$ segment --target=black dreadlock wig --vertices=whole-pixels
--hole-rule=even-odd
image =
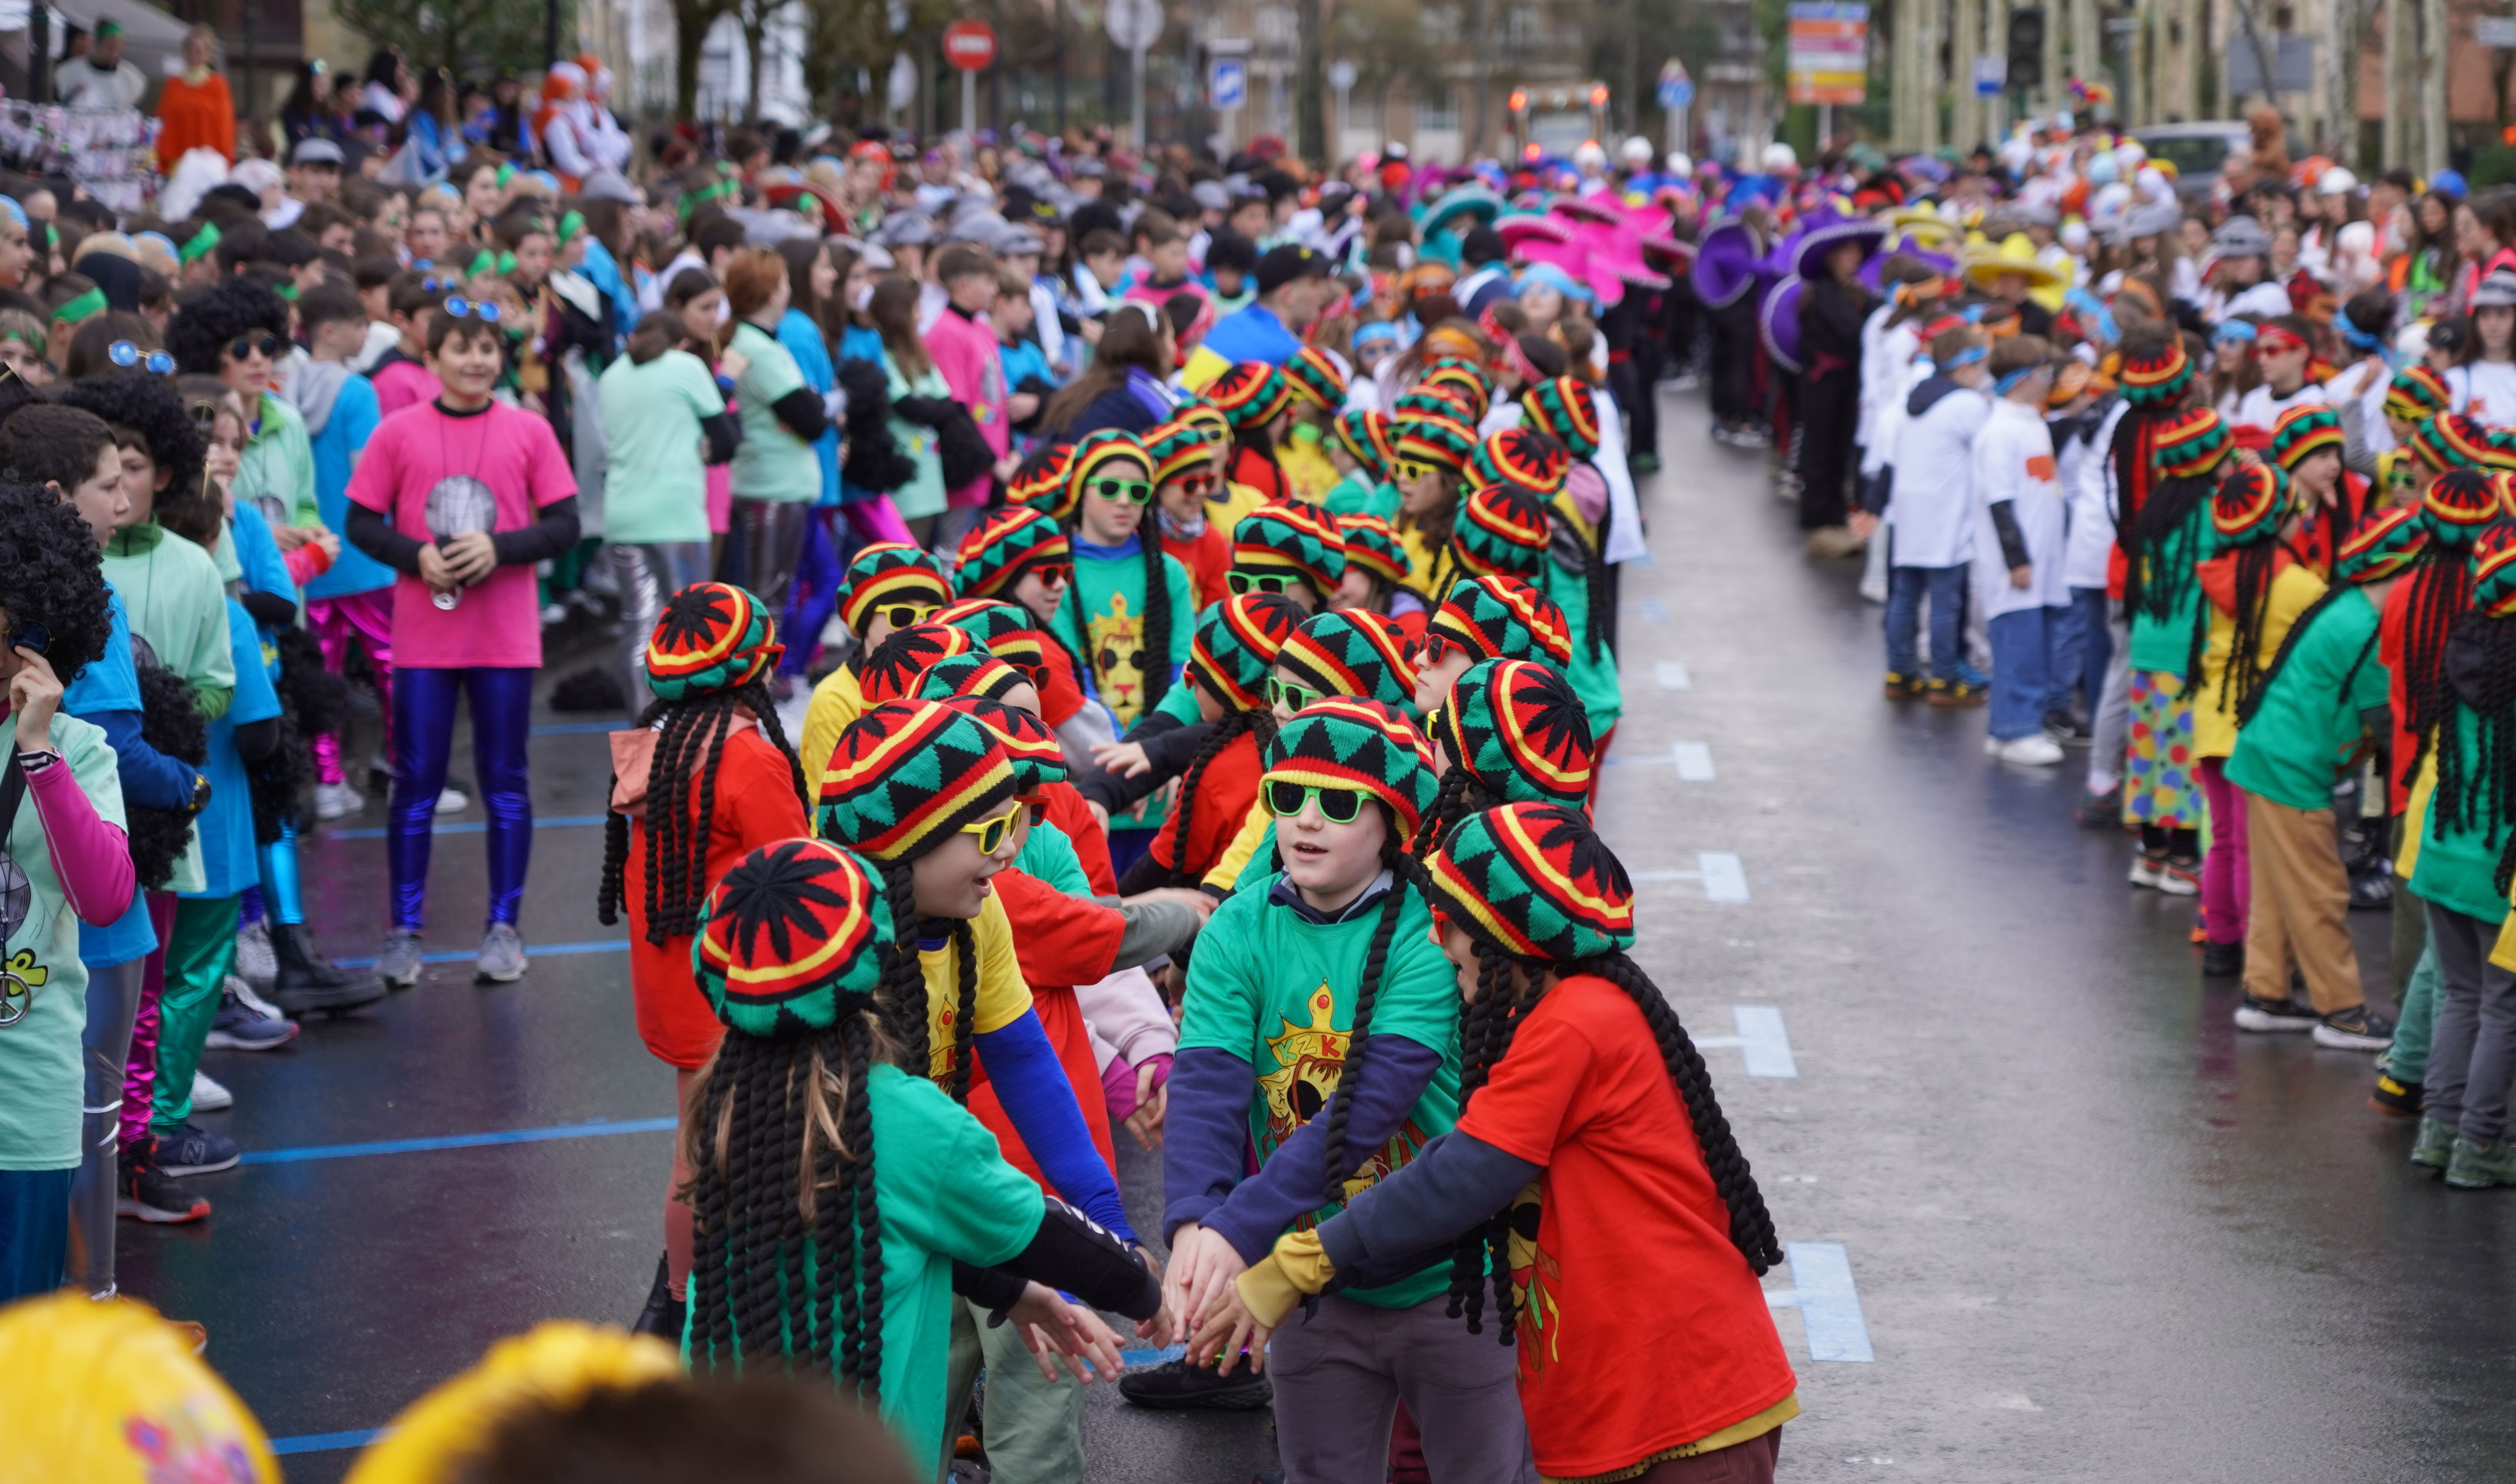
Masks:
[[[275,642],[281,665],[276,691],[282,704],[277,744],[249,770],[248,777],[257,843],[277,843],[290,827],[303,829],[300,803],[313,777],[312,737],[340,734],[350,720],[349,683],[325,669],[318,642],[298,626],[278,630]]]
[[[1201,881],[1204,868],[1187,858],[1192,845],[1191,827],[1208,768],[1235,741],[1250,736],[1262,762],[1276,736],[1278,721],[1271,706],[1263,704],[1235,711],[1215,723],[1199,750],[1181,775],[1182,784],[1173,812],[1158,832],[1146,857],[1164,869],[1163,885],[1195,887]],[[1156,858],[1167,853],[1167,863]]]
[[[2263,630],[2282,541],[2265,538],[2238,547],[2234,553],[2234,598],[2232,642],[2214,703],[2224,711],[2233,704],[2238,714],[2249,714],[2263,672],[2259,662]],[[2213,604],[2206,600],[2197,607],[2185,673],[2197,680],[2203,674],[2202,659],[2207,649]]]
[[[1488,788],[1454,759],[1444,773],[1432,807],[1428,809],[1408,846],[1408,854],[1418,861],[1428,856],[1437,842],[1448,834],[1453,827],[1470,816],[1502,803]]]
[[[639,728],[661,727],[650,761],[647,797],[641,818],[650,851],[643,911],[646,941],[657,946],[695,934],[699,910],[712,884],[707,875],[718,776],[735,713],[747,713],[789,763],[791,780],[809,819],[814,803],[796,751],[784,736],[776,705],[760,680],[746,686],[651,703],[638,721]],[[625,813],[607,812],[605,856],[597,904],[599,919],[608,926],[616,923],[623,902],[631,825]]]
[[[2124,611],[2161,622],[2172,617],[2180,596],[2195,580],[2193,569],[2207,553],[2211,538],[2207,510],[2219,482],[2216,471],[2205,475],[2158,480],[2137,513],[2119,528],[2118,541],[2127,559]]]
[[[2239,705],[2238,715],[2240,727],[2250,723],[2266,698],[2268,692],[2315,622],[2336,602],[2354,590],[2357,584],[2337,579],[2297,616],[2275,654]],[[2372,628],[2337,688],[2338,695],[2348,696],[2360,670],[2376,647],[2380,630]]]
[[[142,702],[142,740],[161,754],[199,769],[206,760],[208,722],[200,713],[192,687],[179,675],[137,652],[143,647],[135,644],[135,661]],[[173,869],[186,852],[194,818],[188,810],[152,808],[126,801],[126,833],[138,879],[143,888],[163,890],[171,880]]]
[[[110,634],[110,611],[97,535],[78,511],[42,485],[0,483],[0,601],[13,646],[32,643],[41,629],[43,656],[64,689],[71,685],[86,665],[104,656]]]
[[[883,1309],[882,1226],[877,1205],[868,1069],[886,1053],[869,1011],[843,1014],[834,1026],[769,1039],[731,1029],[692,1081],[684,1115],[685,1156],[692,1176],[683,1193],[694,1215],[689,1345],[694,1369],[730,1375],[782,1362],[787,1371],[830,1378],[869,1406],[878,1401]]]
[[[1561,514],[1550,510],[1551,534],[1549,556],[1564,571],[1577,574],[1584,584],[1587,605],[1584,640],[1591,659],[1601,658],[1608,640],[1611,603],[1608,571],[1599,547],[1586,540]],[[1597,534],[1602,546],[1606,540],[1608,516],[1603,516]]]
[[[1381,904],[1378,920],[1368,946],[1338,1081],[1322,1114],[1327,1124],[1323,1138],[1326,1176],[1321,1199],[1330,1204],[1346,1200],[1346,1181],[1363,1161],[1347,1162],[1346,1129],[1367,1053],[1370,1020],[1401,912],[1415,883],[1415,864],[1404,849],[1405,837],[1388,805],[1374,800],[1386,826],[1380,863],[1393,872],[1392,884]]]
[[[2414,559],[2404,579],[2409,584],[2402,637],[2402,660],[2395,677],[2405,701],[2403,725],[2414,742],[2411,757],[2395,760],[2398,786],[2408,789],[2433,741],[2436,727],[2448,717],[2453,698],[2447,675],[2446,657],[2453,630],[2471,606],[2472,576],[2466,550],[2432,540]]]
[[[1518,1027],[1542,995],[1540,974],[1550,970],[1564,977],[1590,975],[1605,979],[1628,996],[1649,1026],[1687,1115],[1713,1184],[1730,1215],[1730,1238],[1757,1276],[1766,1273],[1782,1255],[1774,1226],[1751,1170],[1721,1109],[1700,1052],[1661,993],[1633,959],[1620,952],[1569,962],[1538,964],[1514,959],[1479,940],[1475,946],[1480,993],[1461,1022],[1461,1112],[1507,1055]],[[1534,1207],[1516,1201],[1460,1239],[1454,1249],[1448,1314],[1466,1318],[1471,1333],[1481,1333],[1487,1279],[1490,1284],[1500,1343],[1512,1344],[1516,1320],[1508,1245],[1515,1234],[1533,1238]]]
[[[2450,829],[2499,839],[2516,820],[2516,623],[2469,609],[2455,620],[2444,657],[2443,700],[2436,742],[2437,784],[2430,808],[2429,828],[2432,838],[2444,838]],[[2470,713],[2476,726],[2476,755],[2468,757],[2457,737],[2462,724],[2458,713]],[[2504,892],[2516,855],[2503,848],[2497,871],[2498,889]]]

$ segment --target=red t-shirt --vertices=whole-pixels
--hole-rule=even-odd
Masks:
[[[652,1054],[673,1067],[695,1071],[716,1048],[724,1029],[694,982],[691,937],[672,936],[661,946],[647,941],[646,889],[650,848],[648,831],[642,820],[632,827],[622,886],[628,926],[631,987],[640,1035]],[[726,741],[717,778],[706,864],[707,880],[713,884],[749,850],[812,832],[784,755],[751,727]],[[699,789],[689,789],[690,814],[696,818]]]
[[[1603,978],[1580,976],[1563,981],[1531,1010],[1489,1081],[1472,1096],[1458,1130],[1544,1168],[1531,1198],[1540,1205],[1535,1243],[1513,1239],[1514,1279],[1523,1298],[1516,1341],[1521,1395],[1539,1473],[1555,1479],[1614,1473],[1743,1421],[1794,1395],[1796,1384],[1757,1279],[1729,1237],[1729,1221],[1652,1033],[1631,999]]]
[[[1244,733],[1229,742],[1210,761],[1196,781],[1196,791],[1191,815],[1185,860],[1180,849],[1178,810],[1165,819],[1150,850],[1157,862],[1196,882],[1220,861],[1245,822],[1250,807],[1256,802],[1264,766],[1254,734]]]
[[[2416,742],[2409,727],[2408,684],[2404,666],[2404,645],[2413,573],[2407,573],[2388,593],[2380,617],[2377,657],[2388,670],[2388,693],[2393,740],[2389,767],[2396,772],[2395,785],[2388,789],[2390,816],[2401,816],[2407,809],[2411,782],[2402,774],[2411,768]]]
[[[990,878],[1012,927],[1018,965],[1031,989],[1033,1008],[1070,1084],[1096,1148],[1116,1178],[1109,1114],[1088,1029],[1071,986],[1107,978],[1126,926],[1119,911],[1067,895],[1020,870],[1006,869]],[[997,1136],[1004,1158],[1045,1188],[1053,1188],[1012,1124],[985,1075],[983,1058],[975,1058],[968,1109]]]
[[[1075,785],[1066,781],[1048,784],[1043,790],[1046,822],[1055,825],[1068,838],[1095,894],[1118,895],[1118,889],[1110,855],[1107,832]]]
[[[1165,552],[1181,561],[1190,573],[1198,613],[1230,596],[1227,579],[1232,563],[1232,543],[1220,527],[1209,520],[1196,537],[1182,537],[1166,530],[1163,533]]]

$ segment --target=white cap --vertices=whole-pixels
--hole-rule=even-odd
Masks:
[[[1761,154],[1761,166],[1765,171],[1777,172],[1794,169],[1798,163],[1795,150],[1787,143],[1776,142],[1766,146]]]
[[[1584,171],[1603,167],[1607,159],[1606,150],[1595,141],[1585,141],[1573,151],[1573,162]]]
[[[1620,148],[1619,154],[1623,162],[1630,166],[1639,168],[1648,166],[1655,152],[1650,141],[1638,135],[1627,139]]]
[[[1694,172],[1694,163],[1689,155],[1684,151],[1670,151],[1665,158],[1665,169],[1667,174],[1683,179],[1691,179]]]
[[[2333,166],[2323,173],[2318,182],[2317,190],[2319,193],[2327,196],[2346,194],[2355,190],[2359,183],[2355,174],[2345,167]]]

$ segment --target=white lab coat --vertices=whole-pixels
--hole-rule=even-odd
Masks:
[[[2070,588],[2102,589],[2108,586],[2112,555],[2118,538],[2118,507],[2114,498],[2112,445],[2119,424],[2131,404],[2118,399],[2100,422],[2094,436],[2085,442],[2074,439],[2059,458],[2064,471],[2069,529],[2063,564],[2065,585]]]
[[[1889,331],[1885,322],[1897,308],[1892,301],[1874,310],[1865,321],[1860,338],[1863,355],[1861,369],[1861,389],[1854,440],[1856,446],[1866,448],[1872,437],[1881,405],[1883,386],[1896,379],[1885,347]]]
[[[1906,403],[1907,419],[1897,438],[1893,481],[1885,520],[1892,532],[1892,565],[1908,568],[1949,568],[1968,562],[1973,546],[1974,501],[1971,488],[1972,444],[1992,412],[1990,393],[1961,386],[1934,386],[1936,376],[1923,385],[1941,393],[1917,415]]]
[[[2067,605],[2071,600],[2066,574],[2067,515],[2051,433],[2039,411],[2005,398],[1995,399],[1971,446],[1970,479],[1973,507],[1973,577],[1980,610],[1989,620],[2013,612]],[[2006,502],[2023,537],[2032,573],[2028,587],[2014,587],[1992,511],[1992,505]]]

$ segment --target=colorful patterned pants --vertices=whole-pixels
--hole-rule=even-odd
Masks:
[[[2135,669],[2130,672],[2130,732],[2124,782],[2123,811],[2126,824],[2166,828],[2199,829],[2203,816],[2202,794],[2195,768],[2193,714],[2182,677],[2166,672]]]

